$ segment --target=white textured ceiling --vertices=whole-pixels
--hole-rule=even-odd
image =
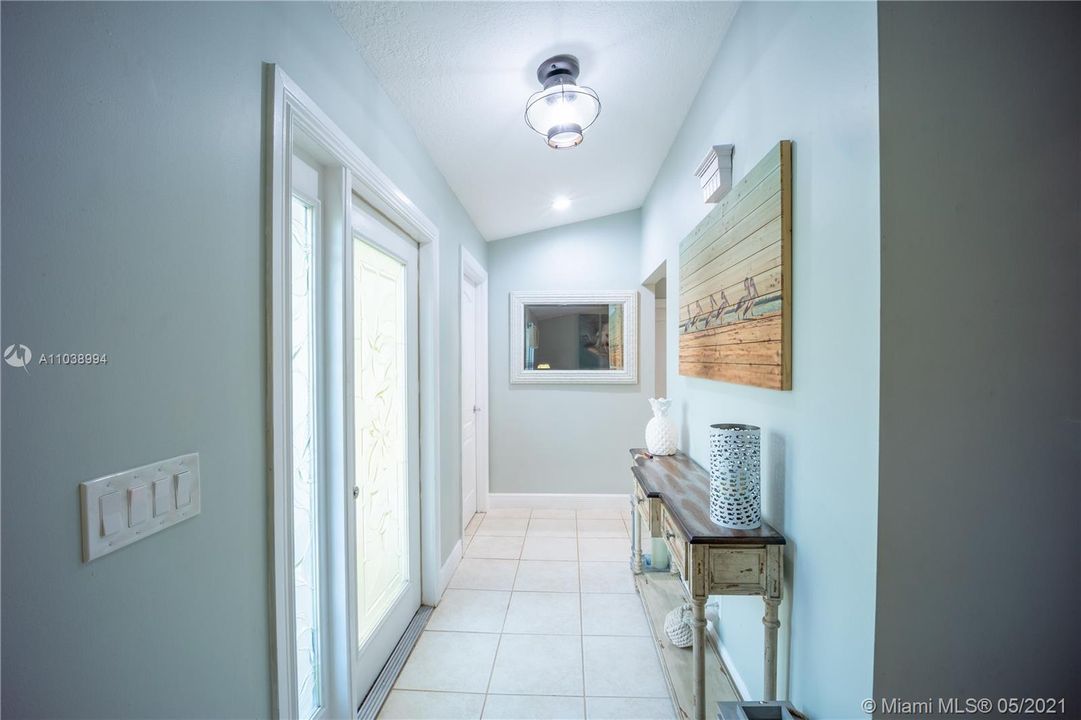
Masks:
[[[736,8],[735,2],[334,2],[334,12],[393,101],[400,108],[484,237],[493,240],[640,207],[714,56]],[[601,115],[578,148],[554,151],[523,122],[525,100],[541,87],[535,77],[536,68],[547,56],[570,52],[581,60],[580,83],[596,90],[602,102]],[[550,208],[554,196],[570,197],[572,205],[561,213]]]

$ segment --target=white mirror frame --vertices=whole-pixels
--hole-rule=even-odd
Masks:
[[[637,317],[638,291],[624,292],[572,293],[550,292],[510,292],[510,382],[525,384],[636,384],[638,380],[638,322]],[[624,366],[622,370],[524,370],[524,314],[526,305],[562,305],[566,304],[622,304],[624,308],[623,318]]]

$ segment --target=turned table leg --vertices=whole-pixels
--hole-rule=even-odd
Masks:
[[[693,671],[692,692],[694,700],[694,720],[705,720],[706,716],[705,700],[705,634],[706,624],[705,611],[706,597],[692,597],[692,608],[693,618],[692,622],[693,642]]]
[[[764,658],[764,701],[770,701],[776,700],[777,688],[777,640],[780,623],[778,618],[779,598],[773,598],[765,597],[764,601],[765,605],[765,613],[762,621],[765,629]]]
[[[637,499],[633,491],[630,497],[631,515],[631,569],[634,574],[642,574],[642,564],[641,531],[640,520],[637,508]]]

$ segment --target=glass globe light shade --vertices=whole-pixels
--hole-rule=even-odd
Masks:
[[[561,78],[542,90],[532,95],[527,102],[525,120],[533,130],[546,137],[549,146],[558,149],[576,146],[582,142],[584,132],[598,117],[601,106],[598,96],[591,88],[580,86],[569,80]]]

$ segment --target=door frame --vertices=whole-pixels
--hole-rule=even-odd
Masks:
[[[463,246],[461,250],[459,297],[459,338],[461,342],[463,316],[461,309],[462,290],[467,283],[475,287],[475,302],[476,316],[475,320],[476,360],[476,399],[481,411],[476,419],[477,475],[477,512],[486,511],[488,507],[489,485],[489,398],[488,360],[489,356],[488,310],[488,274],[478,260]],[[464,409],[464,399],[461,393],[464,365],[462,347],[459,351],[459,452],[461,443],[461,419]],[[464,460],[459,457],[459,516],[463,518],[461,535],[464,542],[465,522],[461,504],[464,484],[461,479]]]
[[[327,222],[322,226],[329,254],[335,253],[333,243],[346,243],[352,239],[350,215],[354,193],[387,217],[418,244],[421,545],[421,603],[435,605],[439,598],[441,488],[438,481],[439,423],[439,230],[424,214],[316,104],[279,66],[267,62],[264,66],[265,117],[264,122],[264,198],[267,274],[264,288],[267,350],[269,564],[272,713],[275,718],[296,718],[298,705],[294,680],[296,655],[292,560],[292,483],[289,474],[288,402],[290,387],[288,359],[289,213],[291,194],[291,160],[295,143],[302,143],[323,160],[327,181]],[[318,717],[353,717],[362,698],[353,697],[346,577],[345,514],[352,509],[350,489],[325,484],[324,571],[321,585],[327,617],[323,627],[324,658],[323,705]],[[340,428],[329,427],[326,435],[330,444],[325,477],[344,481],[341,453],[332,446],[343,440]],[[342,314],[328,303],[326,322],[344,325]],[[342,281],[335,273],[326,273],[332,298]],[[331,402],[327,416],[342,421],[341,405]],[[340,379],[328,378],[328,395],[332,397]],[[328,355],[342,349],[327,345]]]

